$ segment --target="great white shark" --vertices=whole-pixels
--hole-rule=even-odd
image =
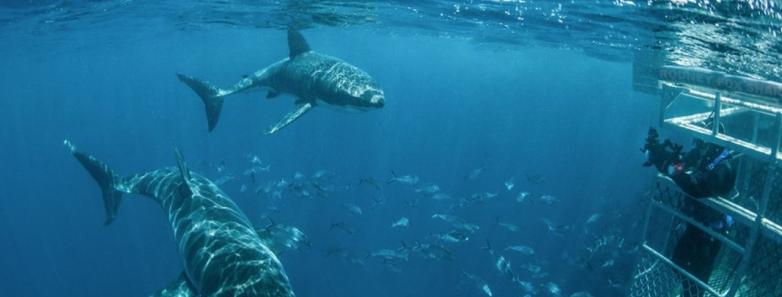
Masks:
[[[124,193],[145,195],[158,203],[166,213],[175,238],[184,269],[178,278],[152,296],[163,297],[295,297],[282,265],[273,251],[269,249],[245,215],[233,201],[212,181],[188,169],[180,154],[176,149],[177,167],[169,167],[129,176],[119,176],[104,163],[89,155],[81,152],[67,140],[63,143],[96,181],[101,189],[105,208],[107,225],[114,221]]]
[[[266,130],[265,134],[272,134],[287,126],[314,107],[322,103],[332,106],[362,111],[382,108],[385,103],[384,92],[369,74],[362,70],[337,58],[312,51],[304,37],[297,30],[288,30],[289,56],[240,80],[229,88],[219,88],[206,81],[182,74],[177,74],[178,78],[193,89],[205,104],[209,132],[213,130],[217,124],[225,97],[230,95],[257,88],[268,89],[267,98],[274,98],[283,93],[292,94],[297,98],[295,102],[296,107],[280,121]]]

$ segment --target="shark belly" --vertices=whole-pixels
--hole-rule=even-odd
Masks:
[[[311,52],[300,55],[294,59],[290,59],[279,65],[269,79],[269,87],[274,90],[279,92],[291,94],[303,100],[312,101],[329,97],[332,94],[324,93],[322,90],[320,78],[331,69],[342,62],[337,59]]]
[[[371,81],[371,77],[360,69],[337,58],[313,52],[308,52],[297,57],[286,61],[279,66],[269,82],[269,86],[274,90],[292,94],[305,101],[320,102],[335,106],[343,107],[351,105],[348,96],[357,96],[364,92],[366,83]]]

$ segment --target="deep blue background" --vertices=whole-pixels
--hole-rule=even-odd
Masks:
[[[457,258],[451,264],[413,259],[397,274],[370,260],[364,268],[322,256],[324,250],[334,246],[351,247],[361,254],[447,231],[444,225],[429,218],[433,212],[444,212],[449,203],[426,201],[417,208],[406,208],[402,202],[417,195],[403,187],[390,186],[382,193],[367,187],[335,194],[327,200],[305,201],[289,197],[282,202],[275,220],[298,226],[311,237],[312,250],[280,256],[298,296],[475,296],[481,293],[469,285],[460,285],[462,270],[482,276],[495,290],[495,296],[520,295],[520,290],[498,275],[488,254],[478,248],[489,238],[496,247],[522,243],[536,248],[536,257],[547,260],[550,280],[559,283],[567,294],[599,285],[600,275],[584,281],[585,272],[562,263],[562,252],[574,253],[585,244],[576,237],[559,237],[547,233],[541,218],[580,226],[592,212],[613,213],[617,224],[629,225],[639,220],[636,208],[652,172],[641,167],[640,147],[647,128],[656,118],[656,99],[631,91],[631,65],[597,60],[574,51],[535,47],[510,51],[457,39],[441,39],[411,34],[389,35],[360,28],[308,30],[304,32],[314,50],[340,57],[369,72],[385,89],[388,104],[382,110],[353,115],[320,107],[274,136],[265,136],[260,133],[293,107],[290,95],[266,101],[264,91],[238,95],[227,100],[217,129],[208,135],[203,106],[193,93],[173,76],[179,71],[226,85],[287,55],[283,31],[217,29],[206,32],[168,31],[96,41],[94,32],[71,32],[61,39],[27,40],[0,49],[0,165],[0,296],[146,296],[170,282],[182,268],[164,215],[151,200],[127,195],[114,225],[102,226],[104,216],[98,187],[61,145],[64,138],[110,164],[118,172],[128,174],[174,164],[172,146],[179,146],[194,169],[216,179],[215,171],[204,164],[223,162],[238,177],[247,166],[246,154],[259,154],[273,169],[260,179],[264,181],[325,169],[338,173],[340,182],[355,184],[361,177],[389,178],[392,172],[417,175],[457,198],[485,191],[502,193],[496,202],[458,210],[457,214],[483,227],[470,242],[453,247]],[[223,187],[258,225],[268,201],[240,190],[243,179],[228,182]],[[513,203],[517,190],[555,195],[563,201],[556,206]],[[358,229],[354,236],[328,231],[332,221],[347,221]],[[497,216],[522,226],[522,233],[508,233],[492,224]],[[391,230],[387,227],[400,216],[410,217],[412,225],[408,230]],[[351,216],[339,205],[346,201],[363,206],[364,216]],[[535,186],[524,181],[525,174],[540,174],[547,182]],[[518,188],[506,193],[501,183],[515,175]],[[371,208],[371,200],[381,194],[389,201],[383,208]],[[471,169],[485,167],[478,180],[465,180]],[[512,257],[514,268],[526,261]]]

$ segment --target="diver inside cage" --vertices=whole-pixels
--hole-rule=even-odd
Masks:
[[[726,148],[696,139],[692,149],[684,154],[682,145],[674,143],[667,139],[661,144],[657,130],[650,128],[645,145],[642,149],[647,159],[643,166],[647,167],[654,166],[660,174],[671,179],[683,192],[695,199],[685,199],[681,209],[684,214],[716,231],[725,233],[733,224],[733,218],[694,200],[703,198],[720,196],[725,197],[733,193],[737,173],[732,161],[737,158],[738,154]],[[672,261],[707,284],[721,245],[719,241],[697,227],[687,224],[686,228],[673,249]],[[703,297],[704,291],[686,277],[682,277],[682,297]]]

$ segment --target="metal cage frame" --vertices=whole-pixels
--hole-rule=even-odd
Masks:
[[[757,207],[754,211],[723,197],[695,199],[700,203],[723,214],[730,214],[737,223],[749,227],[749,233],[743,245],[699,222],[677,209],[651,199],[644,218],[642,250],[656,262],[661,263],[715,297],[740,297],[739,290],[747,275],[759,240],[770,239],[782,246],[782,226],[766,216],[768,208],[777,179],[782,158],[779,148],[782,140],[782,107],[779,103],[782,96],[782,84],[739,77],[701,69],[691,69],[675,66],[665,66],[652,69],[639,67],[636,60],[634,72],[634,83],[637,90],[656,93],[660,96],[660,110],[659,125],[663,128],[681,132],[698,139],[725,147],[755,160],[765,167],[762,190]],[[663,211],[671,216],[671,222],[676,219],[699,229],[740,255],[740,260],[725,289],[716,288],[694,276],[667,256],[649,244],[649,222],[652,211]],[[724,120],[745,113],[753,114],[752,139],[743,139],[721,132],[719,128]],[[712,111],[667,117],[666,113],[676,100],[698,100],[706,102],[712,106]],[[758,141],[758,118],[760,114],[774,118],[772,141],[770,145],[761,145]],[[645,274],[656,268],[659,263],[655,263],[640,273]],[[652,296],[652,293],[635,294],[630,289],[629,296]],[[700,124],[708,118],[712,119],[710,128]],[[639,280],[639,274],[634,278],[634,282]],[[669,288],[677,284],[666,284]],[[668,239],[673,231],[668,231]]]

